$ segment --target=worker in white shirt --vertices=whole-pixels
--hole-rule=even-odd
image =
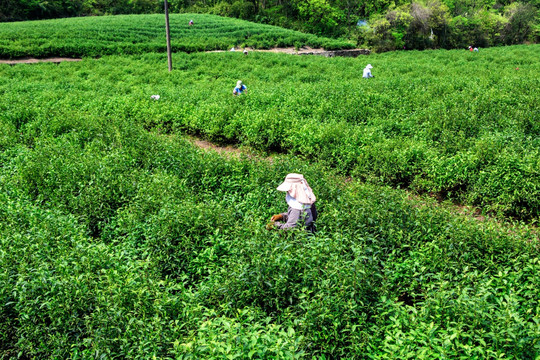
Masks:
[[[371,64],[369,64],[364,68],[363,73],[363,78],[370,78],[374,77],[371,72],[372,67],[373,68]]]

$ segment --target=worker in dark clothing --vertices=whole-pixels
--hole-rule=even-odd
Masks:
[[[304,177],[300,174],[291,173],[287,175],[284,182],[278,186],[277,190],[286,192],[286,201],[288,205],[287,212],[271,216],[271,221],[267,226],[269,229],[274,227],[280,229],[287,229],[296,227],[299,221],[304,223],[305,227],[311,232],[315,232],[315,222],[317,218],[317,213],[315,205],[316,197]]]

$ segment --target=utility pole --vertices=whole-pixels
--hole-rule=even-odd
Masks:
[[[172,70],[172,58],[171,53],[170,32],[169,20],[168,7],[168,1],[164,0],[164,5],[166,21],[166,33],[167,47],[168,65],[168,69],[170,73]]]

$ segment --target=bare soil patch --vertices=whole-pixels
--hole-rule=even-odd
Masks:
[[[267,49],[255,49],[250,47],[242,48],[235,49],[236,52],[243,52],[244,49],[250,52],[260,52],[283,53],[293,55],[321,55],[329,57],[337,56],[354,57],[361,55],[368,55],[370,52],[370,50],[364,49],[357,49],[335,50],[326,50],[322,48],[313,48],[306,46],[297,50],[295,47],[282,47]],[[210,52],[225,52],[225,50],[215,50],[213,51],[207,51]]]
[[[249,51],[267,52],[278,53],[294,54],[319,53],[323,53],[327,51],[322,48],[313,48],[309,47],[305,46],[307,47],[303,47],[298,50],[295,49],[295,47],[278,48],[266,49],[261,49],[245,48]]]
[[[283,47],[267,49],[257,49],[249,47],[244,48],[234,48],[236,52],[241,52],[245,49],[249,52],[265,52],[282,53],[293,54],[306,53],[319,52],[321,53],[326,51],[321,48],[303,47],[297,51],[294,47]],[[211,53],[216,52],[221,52],[232,51],[230,50],[213,50],[211,51],[206,51]]]
[[[244,156],[251,159],[262,160],[271,163],[274,161],[273,157],[263,157],[252,152],[246,149],[242,149],[231,145],[221,146],[199,138],[192,136],[185,136],[189,141],[196,146],[206,151],[214,151],[226,157],[232,157],[239,158]]]
[[[192,137],[188,140],[198,147],[204,150],[212,150],[224,155],[238,157],[244,154],[250,156],[244,153],[241,149],[234,147],[230,145],[224,146],[220,146],[212,143],[208,141]]]
[[[82,61],[82,59],[80,58],[67,58],[57,57],[53,57],[51,58],[45,58],[41,59],[33,58],[24,58],[20,59],[4,60],[0,59],[0,64],[6,64],[10,65],[21,64],[28,64],[44,62],[51,62],[55,63],[66,62],[73,62]]]

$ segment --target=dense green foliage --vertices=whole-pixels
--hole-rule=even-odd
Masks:
[[[540,268],[538,228],[485,221],[479,222],[434,205],[428,197],[420,203],[394,187],[406,187],[485,207],[487,211],[538,221],[540,181],[537,45],[467,52],[443,51],[392,53],[355,59],[306,57],[261,53],[174,54],[174,72],[167,73],[164,53],[101,57],[73,63],[0,66],[0,358],[127,358],[198,359],[248,358],[471,359],[536,359],[540,354]],[[286,209],[283,195],[274,189],[288,172],[303,172],[318,196],[318,233],[267,231],[264,226],[271,215]],[[257,157],[232,158],[197,149],[181,137],[187,132],[219,142],[245,145],[264,153],[274,153],[271,162]],[[103,41],[95,41],[95,55],[130,52],[102,31]],[[248,86],[248,95],[233,98],[231,89],[239,78]],[[87,52],[92,45],[82,30],[70,33]],[[369,60],[374,66],[375,79],[361,80],[361,70]],[[147,51],[153,35],[130,38]],[[62,50],[67,35],[51,37],[50,45]],[[185,37],[186,43],[208,46],[202,40]],[[150,100],[153,93],[162,95],[159,101]]]
[[[537,235],[490,222],[478,223],[440,208],[411,203],[403,192],[380,186],[344,181],[327,168],[290,156],[275,158],[273,163],[251,158],[231,159],[196,149],[176,135],[158,134],[156,128],[178,130],[185,118],[209,137],[221,138],[245,124],[239,140],[265,149],[269,133],[281,137],[295,136],[306,150],[321,140],[322,130],[314,127],[310,139],[284,130],[301,128],[293,119],[303,110],[305,126],[324,123],[337,155],[344,154],[338,138],[356,133],[351,117],[338,128],[328,103],[313,99],[318,108],[301,104],[309,98],[300,97],[296,107],[272,108],[270,104],[289,104],[293,97],[328,83],[325,72],[338,72],[355,66],[355,62],[265,54],[247,58],[229,54],[176,55],[174,63],[186,66],[168,75],[162,54],[132,58],[108,57],[76,63],[0,66],[0,158],[0,358],[174,358],[178,359],[269,358],[317,358],[405,359],[478,358],[535,359],[540,353],[539,259]],[[263,226],[271,214],[284,210],[284,198],[275,189],[287,172],[303,172],[318,196],[318,233],[311,237],[301,231],[269,232]],[[348,81],[325,86],[324,95],[337,104],[348,100],[349,110],[392,113],[392,93],[374,92],[385,84],[379,77],[388,76],[386,87],[399,82],[381,65],[392,61],[405,77],[404,58],[370,57],[380,70],[375,81],[359,83],[355,89]],[[396,154],[394,161],[400,167],[401,157],[425,145],[399,146],[406,139],[395,136],[413,122],[408,117],[393,126],[369,116],[362,122],[373,139],[394,136],[394,141],[363,145],[363,149],[377,148],[381,161],[372,165],[384,170],[384,157]],[[501,162],[510,154],[522,154],[507,167],[519,169],[517,161],[530,161],[512,140],[513,133],[505,132],[512,120],[499,108],[507,122],[496,128],[481,144],[500,144],[485,156]],[[458,84],[432,83],[421,72],[445,79],[418,54],[418,61],[407,68],[422,81],[424,91],[432,94]],[[253,69],[248,80],[249,96],[232,99],[229,85],[249,67]],[[502,64],[519,55],[526,57],[528,49],[518,48],[498,56]],[[442,144],[452,145],[451,127],[438,132]],[[530,79],[534,73],[525,59],[519,66]],[[466,147],[459,158],[465,161],[477,153]],[[456,54],[440,53],[450,68]],[[408,76],[407,91],[414,93],[414,76]],[[482,80],[458,82],[466,91],[468,82],[481,86]],[[163,99],[154,103],[148,97],[159,92]],[[523,91],[527,81],[511,78]],[[347,96],[362,86],[364,96]],[[321,160],[332,150],[321,145]],[[357,108],[355,99],[372,103]],[[468,99],[482,96],[472,88]],[[262,68],[275,70],[264,79]],[[523,149],[532,145],[524,139],[519,139]],[[502,101],[492,89],[494,104]],[[407,108],[410,113],[422,111],[412,105]],[[514,112],[526,111],[513,102]],[[470,58],[471,68],[482,60]],[[520,136],[518,123],[510,128]],[[320,119],[315,110],[330,116]],[[336,157],[337,169],[345,165]],[[435,130],[423,123],[428,134]],[[434,152],[442,151],[432,142]]]
[[[238,53],[178,55],[174,57],[175,70],[171,76],[159,76],[165,65],[164,55],[147,55],[137,58],[110,58],[70,65],[50,73],[38,70],[4,67],[2,116],[16,123],[24,123],[37,116],[44,124],[51,118],[84,118],[93,113],[105,113],[143,123],[149,129],[157,128],[164,132],[189,132],[217,142],[243,144],[264,152],[285,152],[318,162],[363,181],[436,194],[440,197],[482,207],[487,211],[524,219],[537,220],[540,213],[540,116],[538,111],[540,79],[537,64],[539,46],[486,49],[477,54],[464,51],[414,52],[396,53],[351,59],[341,58],[298,57],[275,54],[253,53],[246,57]],[[233,99],[231,92],[238,78],[243,80],[249,89],[249,95]],[[15,92],[9,90],[25,85],[29,76],[38,78],[39,88]],[[368,61],[374,66],[375,79],[361,79],[362,69]],[[160,102],[150,102],[151,94],[161,94]],[[54,104],[53,112],[42,104]]]
[[[355,0],[169,0],[170,11],[183,13],[188,12],[207,13],[271,24],[320,35],[355,39],[359,45],[368,46],[376,51],[401,50],[404,46],[409,49],[444,48],[462,48],[470,45],[483,47],[540,41],[540,16],[538,0],[524,0],[520,1],[494,0],[473,1],[467,0],[381,0],[375,1]],[[4,0],[0,5],[0,21],[27,20],[73,16],[120,14],[163,13],[163,0],[47,0]],[[368,27],[357,27],[359,20],[368,20]]]
[[[86,18],[74,18],[12,23],[0,23],[0,58],[10,58],[28,56],[42,57],[51,56],[98,56],[110,54],[141,54],[149,52],[166,52],[165,29],[164,15],[128,15],[126,16],[110,16]],[[172,50],[187,52],[230,49],[232,46],[262,48],[281,46],[303,46],[322,47],[330,49],[353,48],[353,44],[345,41],[325,38],[267,25],[262,25],[239,20],[210,15],[183,14],[170,16]],[[188,26],[189,19],[194,19],[195,26]]]
[[[134,14],[162,12],[164,5],[163,0],[49,0],[45,1],[39,0],[3,0],[0,4],[0,21],[18,21],[79,16],[98,15]]]
[[[538,13],[538,9],[532,5],[516,2],[509,4],[504,8],[501,4],[498,12],[492,9],[480,8],[470,13],[465,9],[450,2],[430,1],[427,5],[419,3],[405,4],[399,7],[390,7],[385,14],[372,16],[368,27],[363,27],[360,31],[358,41],[377,51],[382,51],[406,49],[451,48],[483,47],[503,45],[520,44],[527,42],[538,42],[540,38],[540,25]]]

